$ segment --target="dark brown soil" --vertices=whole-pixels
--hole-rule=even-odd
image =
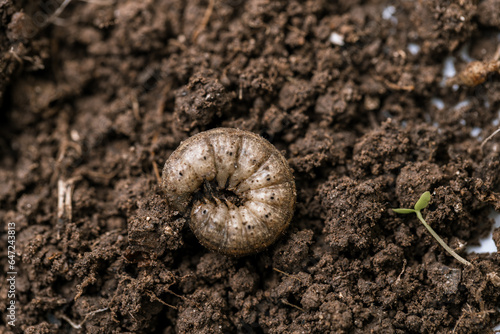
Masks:
[[[361,4],[356,1],[169,0],[163,1],[72,1],[63,11],[53,16],[62,0],[39,3],[0,1],[0,221],[4,222],[0,242],[2,269],[7,273],[7,223],[16,223],[16,327],[8,326],[4,311],[8,303],[6,279],[0,279],[0,332],[53,333],[79,332],[103,333],[489,333],[500,320],[500,254],[465,254],[465,245],[476,243],[492,226],[491,209],[500,210],[500,135],[491,139],[481,150],[480,142],[498,127],[500,100],[500,73],[491,73],[485,83],[474,87],[448,87],[442,84],[445,57],[453,56],[458,70],[465,68],[464,47],[475,60],[491,61],[499,44],[500,8],[499,0],[405,1],[391,9],[389,0]],[[198,132],[221,126],[239,128],[259,133],[283,151],[294,171],[298,193],[296,213],[286,234],[265,252],[235,260],[211,252],[199,245],[183,218],[168,210],[156,172],[181,141]],[[409,207],[427,190],[432,194],[431,204],[422,212],[429,223],[448,244],[474,264],[466,268],[445,252],[413,215],[395,215],[390,208]],[[334,32],[341,37],[332,43],[329,36]],[[493,238],[500,248],[499,228]]]

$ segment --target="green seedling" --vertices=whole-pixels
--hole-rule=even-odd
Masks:
[[[445,250],[449,253],[456,259],[463,264],[467,266],[472,266],[471,263],[460,256],[444,242],[434,230],[427,223],[424,219],[421,213],[421,210],[428,206],[431,198],[430,192],[426,190],[426,192],[422,194],[420,198],[414,206],[414,209],[402,208],[392,209],[395,213],[406,214],[415,213],[420,221],[427,229],[431,234]]]

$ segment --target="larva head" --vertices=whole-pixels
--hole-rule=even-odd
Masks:
[[[295,207],[296,195],[295,185],[292,172],[286,160],[274,146],[261,137],[248,131],[226,128],[220,128],[200,133],[182,142],[178,149],[169,157],[163,169],[163,185],[169,207],[182,214],[188,219],[190,227],[200,242],[209,249],[231,256],[243,256],[263,250],[275,241],[289,225]]]

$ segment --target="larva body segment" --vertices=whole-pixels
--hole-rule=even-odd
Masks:
[[[200,133],[182,142],[178,149],[174,151],[165,164],[162,179],[169,207],[187,217],[191,229],[198,239],[205,247],[223,254],[233,256],[243,256],[261,251],[274,242],[289,225],[295,207],[296,191],[292,172],[286,160],[274,146],[256,134],[246,131],[228,128],[219,128]]]
[[[247,179],[255,173],[258,169],[268,158],[271,154],[271,149],[267,147],[264,143],[271,145],[272,148],[277,151],[273,146],[260,137],[246,136],[242,136],[240,149],[238,153],[238,158],[235,167],[237,167],[234,171],[229,180],[228,189],[234,190],[239,184]]]

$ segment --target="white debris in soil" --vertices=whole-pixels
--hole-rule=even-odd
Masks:
[[[340,46],[343,46],[344,44],[344,36],[335,32],[332,32],[329,38],[329,40],[332,44]]]
[[[488,236],[480,239],[479,240],[480,245],[470,246],[466,247],[466,253],[497,253],[497,248],[494,242],[493,237],[493,230],[500,227],[500,213],[493,211],[488,217],[495,219],[495,223],[492,228]]]
[[[407,47],[409,52],[413,55],[417,55],[418,54],[420,50],[420,46],[417,44],[413,43],[409,43]]]
[[[459,110],[468,106],[471,104],[470,100],[465,100],[463,101],[462,101],[457,104],[453,107],[453,110]]]
[[[464,45],[459,51],[460,57],[463,61],[468,63],[474,61],[474,59],[470,57],[469,52],[469,47],[468,45]]]
[[[442,99],[435,97],[431,99],[431,104],[439,110],[444,110],[442,109],[446,106],[445,105]]]
[[[454,77],[457,73],[456,69],[454,64],[455,58],[451,56],[445,58],[443,66],[443,73],[442,71],[443,78],[440,84],[443,88],[445,85],[447,80],[450,78]],[[458,85],[454,85],[452,86],[453,90],[457,90],[458,89]]]
[[[81,138],[77,130],[72,129],[70,132],[70,137],[73,141],[78,142]]]
[[[470,130],[470,135],[473,137],[480,139],[480,137],[479,136],[482,131],[482,129],[478,127],[473,127],[471,131]]]
[[[382,18],[385,20],[389,20],[393,23],[395,24],[398,22],[397,18],[393,16],[395,14],[396,10],[397,9],[393,6],[389,6],[385,8],[384,9],[382,13]]]
[[[500,123],[500,109],[498,112],[498,117],[492,121],[492,125],[494,126],[498,126]]]

